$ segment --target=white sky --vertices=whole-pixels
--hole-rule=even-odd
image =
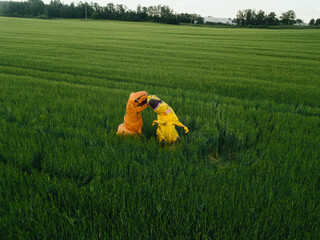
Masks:
[[[283,12],[290,10],[294,10],[296,14],[296,17],[301,19],[308,24],[311,18],[315,19],[320,18],[320,0],[246,0],[242,1],[232,0],[221,0],[217,1],[213,0],[177,0],[173,1],[165,0],[96,0],[87,0],[88,3],[95,2],[102,6],[106,6],[110,2],[116,4],[121,4],[125,5],[130,9],[136,9],[137,5],[139,4],[147,7],[161,4],[162,5],[167,5],[177,13],[196,13],[202,16],[207,16],[231,18],[235,18],[238,10],[248,9],[263,10],[267,13],[271,12],[275,12],[278,18]],[[81,0],[61,0],[61,2],[68,4],[72,2],[76,4]],[[42,0],[46,3],[50,3],[50,0]],[[86,0],[82,0],[83,3]]]

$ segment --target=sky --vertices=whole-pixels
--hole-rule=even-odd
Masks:
[[[102,6],[106,6],[110,2],[116,4],[121,4],[125,5],[130,9],[136,9],[137,5],[139,4],[143,6],[167,5],[177,13],[196,13],[201,15],[202,17],[209,16],[225,18],[235,18],[238,10],[250,9],[261,10],[265,11],[266,13],[275,12],[278,17],[284,12],[290,10],[294,10],[297,18],[301,19],[308,24],[311,18],[315,19],[320,18],[320,0],[245,0],[241,1],[235,0],[221,0],[217,1],[213,0],[177,0],[173,1],[165,0],[87,0],[88,3],[95,2]],[[60,1],[66,4],[73,2],[76,4],[81,0],[62,0]],[[42,0],[46,3],[50,3],[50,0]],[[83,3],[86,0],[82,0]]]

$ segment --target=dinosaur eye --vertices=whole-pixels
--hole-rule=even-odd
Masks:
[[[136,99],[135,102],[138,102],[138,99]]]

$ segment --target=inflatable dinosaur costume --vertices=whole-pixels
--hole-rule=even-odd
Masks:
[[[158,124],[158,127],[156,132],[158,139],[158,140],[161,144],[172,143],[177,142],[175,141],[180,141],[180,137],[175,128],[175,126],[179,126],[184,128],[186,135],[189,131],[188,128],[181,123],[172,108],[155,95],[151,95],[147,97],[147,102],[150,106],[156,113],[157,115],[157,120],[153,120],[153,125]]]
[[[124,117],[124,123],[120,124],[117,131],[117,135],[138,135],[136,134],[142,135],[142,131],[143,122],[141,116],[141,111],[143,111],[148,106],[147,101],[147,92],[143,91],[139,91],[141,92],[132,93],[130,94],[129,99],[127,103],[126,109],[126,113]]]

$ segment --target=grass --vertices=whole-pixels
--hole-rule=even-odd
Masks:
[[[109,21],[51,20],[0,18],[0,239],[317,239],[320,228],[319,214],[320,184],[320,32],[316,30],[283,30],[196,28],[156,24]],[[115,131],[123,119],[129,94],[141,90],[157,95],[173,107],[181,122],[190,128],[188,136],[179,129],[183,142],[174,148],[159,148],[155,134],[156,128],[151,126],[156,117],[151,108],[143,111],[143,137],[134,139],[117,137]]]

